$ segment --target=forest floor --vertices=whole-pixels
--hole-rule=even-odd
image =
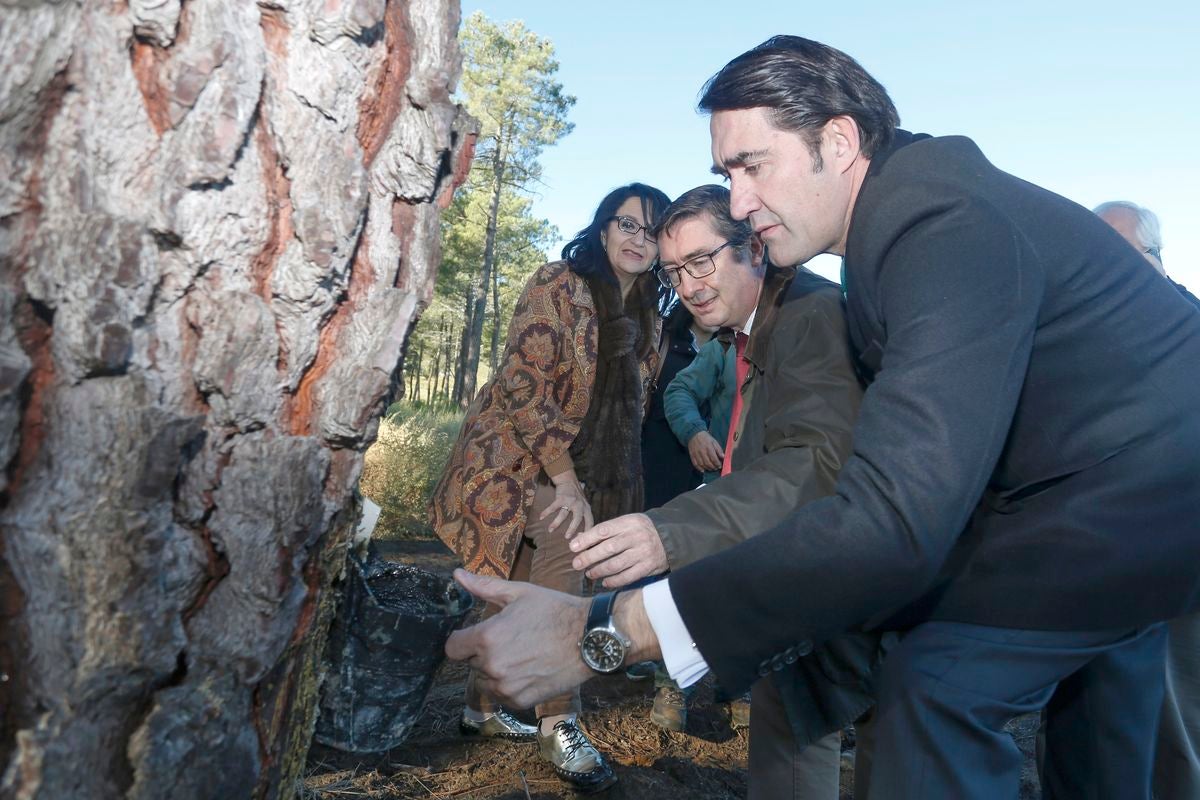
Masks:
[[[381,754],[351,754],[314,744],[309,754],[306,775],[300,791],[301,800],[436,798],[543,800],[576,796],[538,756],[536,745],[463,738],[457,731],[466,672],[461,664],[445,663],[438,671],[422,713],[409,737],[401,746]],[[619,783],[598,797],[664,800],[713,800],[746,797],[748,732],[730,728],[728,706],[714,701],[711,683],[707,679],[690,703],[686,731],[679,733],[667,732],[648,721],[654,693],[652,681],[632,682],[622,675],[592,679],[582,687],[582,724],[597,747],[612,760]],[[412,564],[447,577],[458,562],[436,538],[405,538],[375,541],[381,555],[387,559]],[[1020,800],[1040,798],[1032,757],[1037,721],[1035,715],[1015,719],[1009,729],[1026,757]],[[840,800],[853,799],[853,736],[844,734]]]

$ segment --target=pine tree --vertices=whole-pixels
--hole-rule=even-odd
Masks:
[[[566,115],[575,101],[555,78],[558,68],[552,43],[530,31],[519,20],[497,25],[479,11],[466,19],[459,41],[465,58],[461,92],[466,108],[482,122],[477,151],[466,195],[485,200],[483,236],[478,272],[472,275],[464,311],[464,324],[454,399],[464,407],[475,393],[489,289],[496,295],[502,275],[493,276],[505,241],[513,238],[511,231],[500,230],[508,208],[521,223],[521,201],[525,201],[524,213],[529,223],[527,192],[540,180],[541,170],[538,158],[542,150],[572,131]],[[461,218],[474,224],[474,216],[468,213]],[[493,338],[498,339],[498,325],[493,325]]]

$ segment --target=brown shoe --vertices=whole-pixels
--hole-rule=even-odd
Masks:
[[[595,747],[573,719],[558,721],[549,734],[538,733],[538,743],[540,756],[550,763],[557,775],[577,791],[583,793],[598,792],[611,787],[618,779],[604,757]]]
[[[686,727],[687,715],[687,701],[683,692],[677,688],[670,686],[660,686],[657,690],[650,718],[653,723],[664,729],[679,732],[683,731]]]
[[[750,723],[751,706],[750,695],[747,693],[740,697],[730,702],[730,724],[733,729],[748,728]]]

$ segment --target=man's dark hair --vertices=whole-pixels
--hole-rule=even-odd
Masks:
[[[819,131],[832,118],[845,115],[854,120],[859,127],[862,153],[868,158],[889,146],[900,121],[895,107],[883,86],[845,53],[815,41],[795,36],[780,35],[773,37],[732,60],[705,84],[698,108],[709,113],[720,111],[764,107],[771,110],[777,127],[797,133],[803,138],[814,160],[814,172],[822,168],[819,147]]]
[[[749,243],[752,233],[752,227],[747,219],[738,221],[732,218],[730,204],[730,190],[724,186],[710,184],[697,187],[686,192],[669,205],[660,218],[654,230],[655,237],[670,233],[675,226],[687,220],[706,214],[710,217],[713,229],[721,238],[731,242],[741,250]]]

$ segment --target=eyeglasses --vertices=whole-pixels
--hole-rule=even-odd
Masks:
[[[616,221],[618,229],[622,232],[635,237],[639,231],[644,231],[646,241],[652,242],[656,242],[656,237],[652,235],[650,227],[639,223],[634,219],[623,215],[610,217],[607,222]]]
[[[716,271],[715,256],[722,250],[731,246],[737,246],[744,243],[728,240],[710,252],[693,258],[678,267],[660,265],[657,275],[660,282],[663,286],[670,288],[678,287],[682,279],[679,271],[684,270],[692,277],[697,279],[708,276]]]

